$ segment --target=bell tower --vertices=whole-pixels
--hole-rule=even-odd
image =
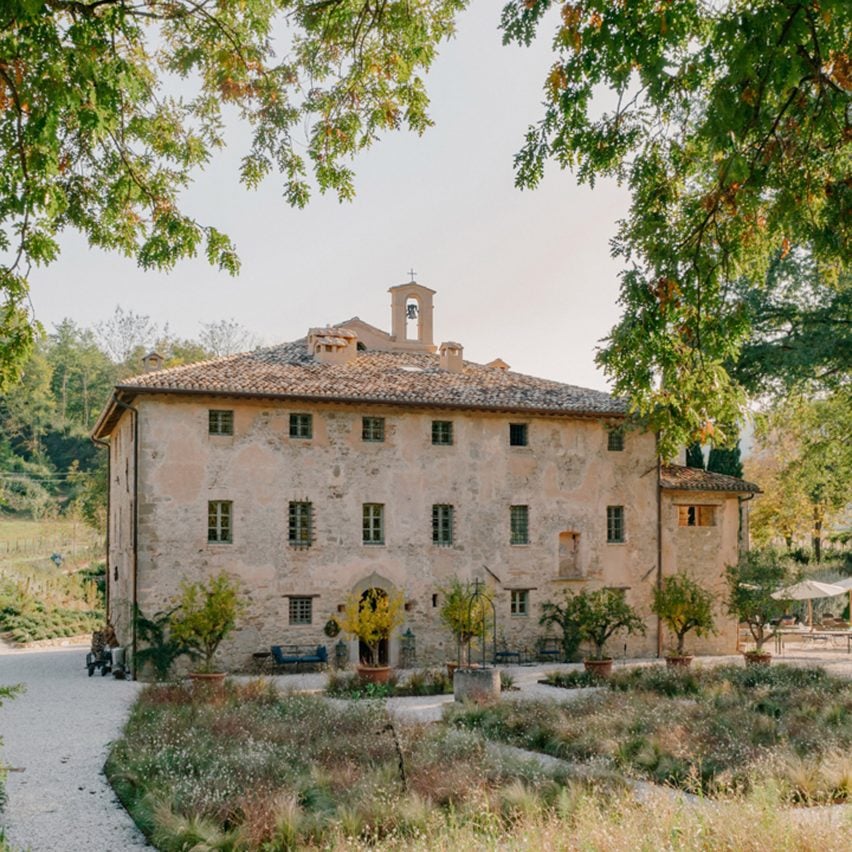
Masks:
[[[433,353],[437,350],[433,342],[433,296],[436,292],[413,281],[408,283],[389,288],[392,297],[391,304],[392,321],[391,326],[391,337],[394,351],[417,351]]]

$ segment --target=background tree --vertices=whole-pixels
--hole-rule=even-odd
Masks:
[[[257,336],[233,319],[202,324],[199,339],[200,344],[209,352],[211,357],[221,357],[248,351],[257,347],[260,343]]]
[[[700,442],[694,441],[687,446],[686,453],[686,466],[691,468],[704,469],[705,463],[702,446]]]
[[[743,467],[741,459],[740,443],[738,439],[732,448],[718,447],[711,447],[708,457],[706,469],[709,471],[732,476],[742,478],[743,474]]]

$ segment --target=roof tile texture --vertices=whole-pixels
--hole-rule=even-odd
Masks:
[[[707,471],[702,469],[670,464],[662,466],[661,475],[661,484],[664,489],[682,490],[760,493],[760,488],[756,484],[731,476]]]

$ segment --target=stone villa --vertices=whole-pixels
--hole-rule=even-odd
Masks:
[[[724,568],[747,543],[747,502],[759,489],[739,479],[673,465],[658,466],[654,435],[626,427],[625,402],[599,392],[514,373],[500,358],[484,365],[465,361],[460,343],[433,344],[433,291],[414,282],[391,288],[391,333],[356,318],[328,328],[312,328],[301,341],[166,370],[155,353],[145,359],[148,371],[117,386],[95,429],[94,438],[109,445],[108,613],[123,643],[135,644],[129,613],[135,601],[147,615],[165,607],[183,579],[203,579],[224,569],[239,580],[250,605],[236,632],[220,651],[231,667],[246,667],[253,653],[275,644],[335,644],[322,631],[350,594],[373,588],[403,593],[407,620],[386,651],[392,664],[400,661],[400,635],[409,628],[414,635],[418,664],[453,658],[456,647],[438,617],[442,591],[452,578],[484,581],[495,597],[499,636],[509,648],[533,647],[544,632],[538,624],[541,603],[569,589],[615,587],[648,619],[648,635],[615,642],[612,652],[653,655],[669,645],[650,612],[650,594],[659,577],[684,569],[722,598]],[[737,628],[719,607],[720,635],[694,644],[701,651],[734,651]],[[358,660],[358,642],[351,642],[350,660]]]

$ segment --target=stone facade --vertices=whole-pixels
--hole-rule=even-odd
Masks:
[[[202,580],[223,569],[238,579],[249,606],[234,635],[221,647],[221,661],[232,668],[246,668],[253,653],[275,644],[335,644],[322,633],[349,595],[375,587],[404,595],[406,620],[389,645],[390,663],[400,663],[400,635],[409,628],[415,636],[418,665],[455,657],[455,643],[438,618],[443,590],[453,578],[484,581],[494,596],[498,636],[509,648],[534,648],[544,631],[537,623],[542,602],[581,588],[618,587],[648,620],[648,635],[614,642],[613,653],[655,655],[662,642],[649,600],[659,574],[683,569],[720,593],[724,565],[737,559],[741,489],[690,492],[660,484],[654,435],[628,429],[614,446],[609,433],[623,423],[623,407],[600,403],[594,393],[559,385],[562,409],[542,411],[539,399],[527,402],[537,386],[499,366],[487,368],[461,361],[460,345],[450,343],[439,357],[429,338],[411,342],[370,373],[370,393],[344,399],[340,393],[290,395],[292,381],[277,394],[248,391],[240,384],[239,359],[156,372],[120,386],[95,429],[110,445],[109,614],[123,642],[133,644],[130,614],[134,600],[147,615],[166,607],[183,580]],[[323,370],[331,389],[341,375],[348,383],[372,350],[396,353],[392,338],[355,318],[338,338],[316,328],[311,333],[329,355],[287,348],[286,369]],[[396,395],[407,374],[432,370],[436,383],[453,374],[446,405],[377,397],[383,369]],[[516,381],[518,404],[491,411],[459,398],[480,392],[495,374],[496,395],[510,396]],[[230,505],[230,541],[209,541],[208,510],[217,501]],[[383,543],[363,543],[364,504],[381,505]],[[310,539],[293,541],[290,503],[310,504]],[[713,526],[680,526],[681,506],[712,505]],[[451,507],[452,542],[433,542],[434,506]],[[699,644],[699,650],[734,650],[735,626],[723,619],[721,635]],[[431,328],[431,290],[419,289],[420,335]],[[230,434],[210,434],[210,411],[228,411]],[[364,440],[364,418],[383,419],[383,440]],[[451,443],[433,443],[433,422],[451,423]],[[294,434],[290,415],[309,415],[299,421],[307,434]],[[398,292],[393,300],[395,327],[401,322]],[[358,660],[358,643],[349,643],[349,660]],[[345,358],[330,342],[354,349]],[[449,347],[458,361],[440,364]],[[528,541],[519,542],[525,514]],[[368,351],[354,350],[357,341],[367,341]],[[555,398],[547,384],[541,399]]]

